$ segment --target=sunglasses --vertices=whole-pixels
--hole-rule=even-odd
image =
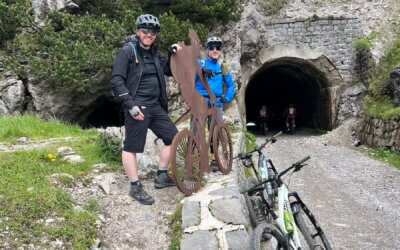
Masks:
[[[155,36],[157,35],[157,31],[153,29],[140,28],[141,32],[146,35],[150,34],[151,36]]]
[[[215,45],[216,46],[212,45],[214,46],[209,46],[208,49],[212,51],[215,50],[220,51],[221,50],[221,46]]]

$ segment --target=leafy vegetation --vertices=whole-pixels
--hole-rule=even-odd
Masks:
[[[170,244],[168,249],[171,250],[176,250],[180,249],[180,241],[182,237],[183,233],[181,218],[182,218],[182,204],[179,202],[177,202],[178,205],[174,213],[169,217],[169,221],[168,223],[170,227],[172,230],[172,235]]]
[[[372,70],[372,76],[369,82],[368,96],[365,100],[364,104],[366,116],[368,118],[376,118],[385,119],[400,118],[400,107],[396,106],[388,93],[387,86],[390,75],[394,68],[400,66],[400,30],[397,33],[397,40],[394,40],[390,47],[385,51],[384,56],[380,59],[378,64]],[[359,49],[365,49],[372,44],[371,42],[377,35],[373,34],[361,40],[362,42],[356,43]]]
[[[6,41],[12,40],[15,36],[17,34],[21,31],[21,28],[29,26],[33,19],[28,12],[31,4],[31,0],[21,0],[17,1],[13,0],[0,0],[0,49],[5,45]]]
[[[392,151],[388,149],[384,148],[369,148],[367,152],[374,158],[385,162],[390,164],[400,169],[400,154]]]
[[[55,120],[45,121],[30,115],[23,116],[0,116],[0,122],[2,126],[0,140],[9,140],[21,136],[27,136],[31,138],[44,138],[48,136],[76,136],[77,139],[61,143],[56,143],[44,149],[38,149],[27,151],[20,151],[9,153],[0,153],[0,206],[0,232],[8,231],[9,235],[4,240],[10,244],[10,248],[16,249],[24,244],[33,244],[37,247],[44,248],[52,248],[51,243],[57,240],[62,240],[67,248],[80,249],[88,249],[97,235],[96,224],[98,205],[94,198],[90,199],[82,206],[84,210],[74,210],[75,202],[69,194],[56,186],[52,180],[52,175],[56,173],[64,173],[69,175],[59,175],[56,181],[62,186],[71,186],[77,181],[84,181],[88,172],[92,170],[92,163],[107,163],[111,169],[118,169],[120,166],[109,159],[102,151],[101,146],[97,140],[98,133],[93,130],[85,131],[76,126],[65,124]],[[58,146],[69,146],[85,159],[85,162],[73,165],[62,159],[56,154]]]
[[[114,1],[100,0],[76,0],[79,8],[70,13],[53,12],[49,14],[43,27],[37,28],[33,22],[33,18],[28,13],[31,1],[27,0],[16,1],[8,0],[0,0],[0,45],[4,48],[0,54],[8,69],[16,71],[20,78],[27,78],[26,72],[29,72],[39,79],[44,80],[57,90],[84,92],[109,76],[112,68],[113,60],[118,50],[122,45],[125,37],[134,33],[134,24],[137,16],[144,12],[142,6],[149,13],[158,12],[162,28],[157,40],[164,53],[171,44],[187,39],[188,28],[195,28],[201,40],[205,40],[209,28],[218,22],[225,22],[239,19],[242,10],[240,2],[235,0],[210,1],[206,4],[199,0],[191,0],[171,1],[165,5],[151,1],[118,0]],[[8,41],[8,46],[3,45]]]
[[[285,7],[285,5],[289,2],[286,0],[261,0],[259,3],[259,4],[266,16],[271,16],[277,14],[281,9]]]
[[[364,102],[365,114],[367,118],[377,118],[385,120],[388,120],[394,118],[400,118],[400,107],[396,106],[391,99],[387,98],[375,98],[367,97]]]
[[[359,38],[355,40],[353,44],[355,48],[359,53],[365,50],[371,49],[374,47],[373,40],[377,38],[379,34],[377,32],[373,32],[368,35],[369,36],[359,37]]]
[[[254,149],[256,145],[256,136],[252,133],[248,131],[245,131],[246,145],[246,150],[249,151],[254,150]]]

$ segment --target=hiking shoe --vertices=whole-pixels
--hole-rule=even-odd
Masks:
[[[164,172],[165,173],[160,173],[160,174],[155,176],[154,183],[154,187],[157,189],[165,188],[166,187],[175,186],[175,184],[173,180],[169,175],[168,173]]]
[[[216,172],[219,171],[219,168],[215,160],[213,160],[215,159],[211,160],[210,164],[212,171],[212,172]]]
[[[150,205],[154,203],[154,199],[148,194],[144,191],[143,187],[140,181],[139,181],[135,184],[137,185],[131,185],[130,196],[136,200],[140,203],[146,205]]]

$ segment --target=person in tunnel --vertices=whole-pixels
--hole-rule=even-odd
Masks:
[[[138,177],[137,162],[136,154],[144,151],[145,142],[148,129],[151,129],[157,137],[161,138],[164,144],[160,152],[160,156],[159,169],[155,177],[154,185],[157,189],[175,185],[167,170],[170,157],[170,147],[174,137],[178,132],[176,127],[168,116],[168,109],[165,75],[171,75],[169,60],[161,56],[157,46],[154,44],[157,34],[160,29],[160,24],[158,18],[149,14],[141,14],[136,21],[136,35],[128,37],[127,42],[119,51],[115,59],[113,68],[111,81],[113,94],[124,110],[125,132],[124,146],[122,154],[122,163],[125,171],[131,184],[130,196],[142,204],[149,205],[154,204],[154,199],[148,194],[144,190]],[[181,48],[177,45],[170,46],[170,52],[172,53]]]
[[[259,114],[260,126],[264,135],[266,135],[268,128],[268,110],[266,105],[262,105],[260,109]]]
[[[215,36],[211,36],[206,40],[207,55],[204,60],[199,60],[198,62],[203,72],[212,91],[216,98],[215,105],[217,112],[217,120],[223,122],[223,114],[224,106],[232,101],[234,97],[235,93],[234,83],[233,78],[227,67],[226,63],[220,63],[219,60],[222,55],[222,47],[223,43],[221,38]],[[212,106],[211,102],[210,97],[206,89],[201,81],[199,76],[196,75],[195,83],[195,87],[196,91],[200,93],[206,100],[210,108]],[[218,170],[215,160],[212,160],[210,164],[214,172]],[[208,119],[208,126],[210,126],[210,119]],[[224,89],[224,84],[225,86],[225,92]],[[212,152],[212,146],[211,149]]]
[[[294,132],[295,123],[295,119],[297,115],[297,111],[294,104],[290,104],[288,108],[286,108],[283,114],[284,117],[286,117],[286,122],[285,120],[286,127],[286,131],[292,133]]]

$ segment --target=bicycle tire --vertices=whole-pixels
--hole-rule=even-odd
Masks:
[[[287,246],[284,238],[282,234],[270,224],[265,222],[261,222],[255,229],[252,233],[250,241],[250,250],[272,249],[287,249]],[[266,240],[266,239],[265,235],[269,235],[271,236],[269,240]]]
[[[183,193],[187,195],[191,195],[192,193],[196,192],[200,189],[202,181],[202,177],[200,157],[200,150],[199,145],[197,141],[192,132],[185,130],[178,132],[175,136],[172,143],[171,150],[171,157],[170,162],[172,173],[172,177],[178,189]]]
[[[294,120],[292,119],[290,119],[289,124],[289,129],[291,134],[294,134]]]
[[[265,122],[261,123],[264,125],[262,125],[263,129],[263,134],[266,135],[267,135],[268,127],[267,128],[267,123]]]
[[[297,211],[294,215],[295,222],[301,233],[303,237],[310,249],[322,249],[318,247],[317,248],[317,244],[310,231],[310,230],[306,224],[305,219],[305,218],[308,219],[308,217],[306,216],[304,216],[304,212],[300,205],[296,204],[293,204],[292,207],[294,206],[298,206],[297,207],[296,209],[292,209],[292,211],[295,210]]]
[[[227,127],[223,124],[219,124],[214,128],[213,135],[213,140],[212,144],[215,160],[220,171],[225,175],[230,173],[232,167],[233,159],[233,148],[230,133]]]
[[[263,221],[264,221],[265,217],[266,216],[262,214],[262,208],[259,207],[262,202],[260,197],[256,196],[250,196],[246,193],[243,194],[243,195],[249,215],[250,222],[253,228],[254,228]],[[258,184],[258,180],[254,177],[250,177],[245,180],[245,184],[244,184],[246,189],[256,185]]]

